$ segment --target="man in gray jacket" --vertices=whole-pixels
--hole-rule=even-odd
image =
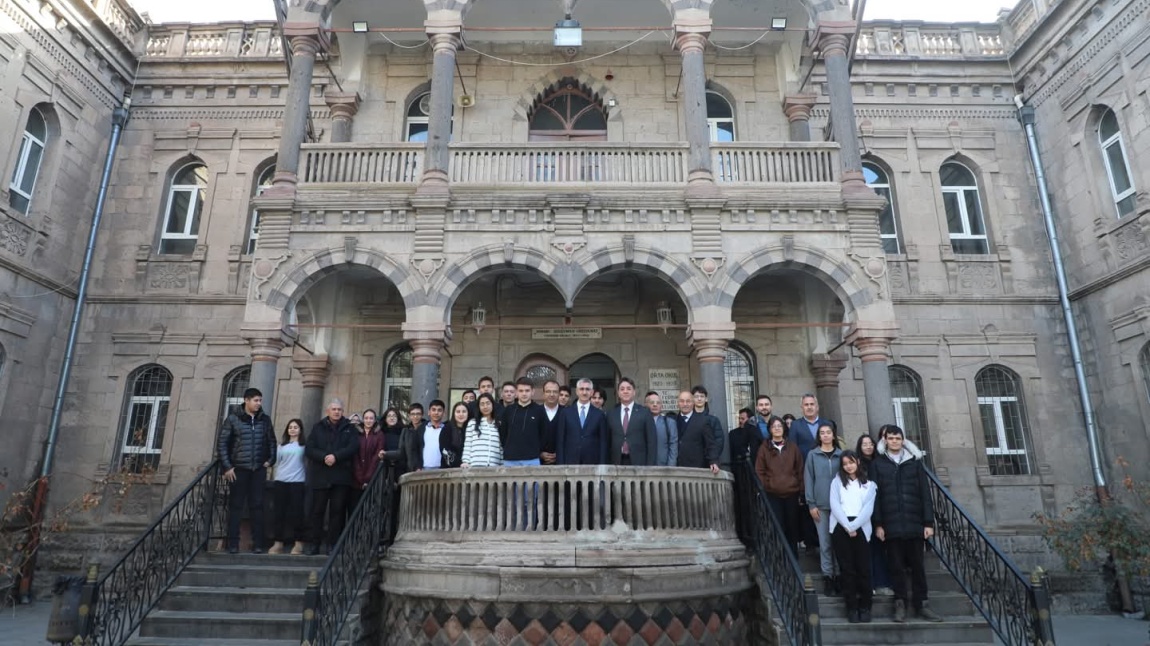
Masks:
[[[224,421],[218,441],[217,452],[224,471],[223,478],[230,483],[227,541],[227,551],[233,554],[238,552],[240,526],[242,511],[246,506],[250,511],[252,534],[252,552],[259,554],[264,553],[264,513],[263,500],[267,470],[276,460],[277,446],[272,419],[262,411],[262,392],[249,387],[243,394],[243,404],[235,408]]]
[[[657,444],[656,466],[677,466],[679,437],[678,436],[678,426],[675,420],[663,414],[661,397],[656,391],[649,391],[645,397],[645,402],[654,419]]]

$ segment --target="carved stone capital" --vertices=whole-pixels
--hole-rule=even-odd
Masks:
[[[456,32],[441,32],[439,33],[429,33],[429,39],[431,43],[432,49],[435,54],[447,52],[453,55],[462,47],[462,38],[460,33]]]
[[[812,44],[821,52],[823,59],[839,56],[846,58],[851,39],[856,29],[855,22],[820,21],[817,26],[816,31],[812,39]]]
[[[706,32],[694,31],[677,31],[675,38],[675,48],[683,55],[694,53],[703,53],[707,40]]]
[[[361,98],[358,92],[345,92],[329,91],[324,94],[325,101],[331,111],[332,118],[350,121],[357,113],[361,102]]]
[[[784,98],[783,109],[790,123],[809,121],[812,110],[817,100],[814,95],[791,95]]]
[[[251,357],[253,362],[267,361],[274,362],[278,361],[284,348],[290,340],[281,329],[247,329],[241,331],[242,336],[247,339],[251,348]]]
[[[847,358],[841,355],[833,354],[814,354],[811,359],[810,365],[817,388],[837,388],[839,384],[839,375],[846,366],[848,362]]]
[[[847,335],[847,341],[854,346],[863,362],[869,362],[876,361],[887,362],[891,356],[890,344],[897,336],[897,324],[893,322],[871,323],[859,325]]]
[[[303,358],[295,358],[293,362],[294,366],[300,373],[302,377],[302,384],[304,388],[324,388],[329,374],[330,366],[329,358],[325,353]]]

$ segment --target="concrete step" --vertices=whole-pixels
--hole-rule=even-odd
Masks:
[[[188,566],[178,578],[175,585],[181,587],[215,587],[224,586],[240,588],[279,588],[303,591],[306,587],[311,572],[318,572],[319,568],[289,565],[227,565],[223,564],[201,565],[197,561]]]
[[[194,563],[201,565],[256,566],[272,565],[294,567],[310,567],[318,570],[322,569],[328,558],[327,556],[319,555],[314,556],[285,554],[279,555],[240,553],[233,555],[225,552],[211,551],[198,554]]]
[[[963,593],[944,592],[930,595],[930,607],[943,616],[972,617],[976,616],[976,612],[972,603]],[[841,597],[827,597],[820,594],[819,599],[819,615],[826,619],[846,619],[846,608],[845,603]],[[888,595],[873,597],[872,610],[874,616],[888,618],[893,614],[893,597]]]
[[[870,624],[851,624],[844,618],[825,619],[822,623],[823,643],[827,646],[864,646],[902,644],[920,645],[925,644],[954,646],[961,644],[974,644],[986,646],[995,644],[992,631],[981,617],[954,617],[944,616],[945,622],[933,623],[911,618],[903,624],[892,622],[889,615],[877,615]]]
[[[927,587],[929,594],[933,596],[937,592],[951,592],[962,593],[962,588],[949,572],[927,569],[926,573],[927,583]],[[821,594],[823,590],[823,583],[821,571],[816,567],[812,569],[804,569],[804,574],[811,575],[816,590]]]
[[[223,612],[190,612],[158,610],[148,614],[140,628],[140,637],[183,637],[194,636],[206,644],[211,640],[221,639],[234,640],[299,640],[303,613]]]
[[[221,581],[220,587],[186,586],[177,586],[170,589],[162,598],[158,607],[160,610],[194,612],[223,612],[244,613],[251,612],[274,613],[302,613],[304,600],[304,588],[260,588],[226,587],[228,581]]]

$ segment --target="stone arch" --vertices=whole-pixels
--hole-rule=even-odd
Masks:
[[[424,304],[425,296],[419,285],[419,281],[406,268],[379,251],[361,248],[348,249],[341,247],[322,250],[302,259],[291,268],[279,272],[280,277],[268,293],[266,300],[268,306],[284,312],[285,321],[295,306],[311,287],[325,277],[353,265],[373,268],[397,288],[408,310]],[[253,274],[257,274],[259,263],[273,261],[257,259],[253,264]]]
[[[846,260],[837,260],[821,250],[796,244],[792,247],[777,246],[762,248],[753,252],[732,266],[723,282],[719,285],[716,304],[728,311],[732,308],[736,297],[744,285],[757,275],[772,269],[794,269],[815,277],[823,283],[838,297],[844,308],[847,319],[875,301],[875,295],[866,278]]]
[[[590,254],[579,263],[577,280],[573,281],[568,307],[572,307],[576,296],[587,284],[600,275],[617,270],[630,270],[655,276],[668,283],[678,294],[688,310],[689,322],[693,320],[695,311],[711,304],[705,287],[698,278],[698,274],[687,264],[679,261],[664,252],[652,248],[635,246],[630,252],[625,244],[605,248]]]
[[[578,83],[584,91],[602,102],[609,123],[622,121],[622,112],[615,94],[604,81],[588,74],[584,71],[572,70],[571,68],[559,67],[552,70],[522,91],[514,109],[515,120],[527,123],[534,108],[541,99],[545,97],[561,82],[567,79],[572,79]],[[610,107],[613,101],[617,107]]]
[[[572,299],[566,285],[570,284],[568,265],[559,265],[546,253],[537,249],[515,245],[509,242],[502,244],[494,244],[479,248],[460,260],[444,268],[429,290],[426,305],[443,311],[444,322],[450,323],[451,309],[462,292],[483,274],[500,269],[514,269],[537,273],[554,287],[569,305]]]

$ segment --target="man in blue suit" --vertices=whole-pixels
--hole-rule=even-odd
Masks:
[[[578,381],[576,387],[577,401],[559,410],[556,437],[557,463],[561,465],[588,465],[607,464],[610,434],[605,413],[589,403],[595,386],[590,379],[584,378]]]

